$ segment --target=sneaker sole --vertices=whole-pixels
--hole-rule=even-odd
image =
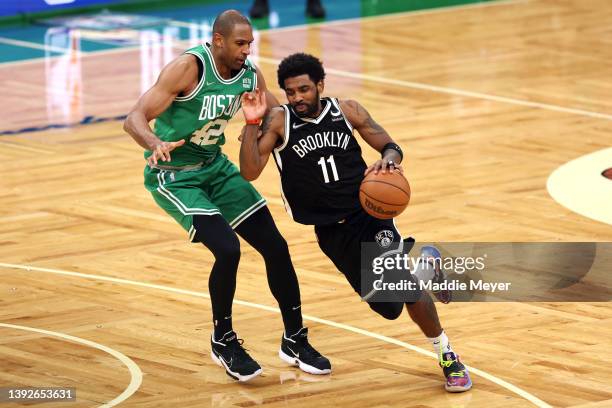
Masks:
[[[323,375],[331,373],[331,369],[324,369],[322,370],[315,367],[307,364],[299,360],[298,358],[290,356],[283,352],[282,349],[279,349],[279,357],[284,361],[289,364],[293,366],[298,366],[301,370],[310,374],[319,375]]]
[[[469,383],[464,386],[450,386],[447,384],[445,384],[445,390],[450,393],[458,393],[465,392],[471,389],[472,387],[472,382],[470,381]]]
[[[217,357],[213,351],[211,351],[211,357],[214,362],[218,365],[224,368],[228,376],[238,381],[242,382],[246,382],[257,376],[261,374],[263,370],[261,368],[251,374],[247,375],[242,375],[238,373],[231,371],[223,361]]]

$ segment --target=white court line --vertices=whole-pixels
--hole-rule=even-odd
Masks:
[[[288,27],[269,28],[259,30],[259,32],[273,33],[305,29],[309,27],[315,27],[339,25],[367,20],[381,20],[406,16],[415,16],[457,11],[467,9],[478,9],[499,6],[526,3],[532,0],[500,0],[486,3],[480,3],[459,5],[401,12],[372,16],[349,18],[330,21],[324,21],[316,23],[296,25]],[[49,49],[44,45],[37,43],[12,39],[4,37],[0,37],[0,42],[4,41],[5,43],[24,47],[44,50]],[[86,52],[80,51],[82,55],[102,55],[135,50],[139,49],[140,45]],[[46,59],[44,57],[18,61],[0,62],[0,67],[6,65],[25,64]],[[175,20],[171,20],[170,24],[176,26],[190,28],[199,25],[199,22],[187,22]],[[191,40],[183,40],[183,42],[187,42]]]
[[[118,396],[112,400],[100,406],[99,408],[110,408],[117,405],[126,400],[137,391],[141,384],[143,375],[137,364],[125,355],[107,346],[88,340],[58,332],[23,326],[3,323],[0,323],[0,327],[34,332],[46,335],[61,338],[73,342],[82,344],[102,351],[111,355],[123,363],[129,370],[131,377],[128,387]]]
[[[200,292],[141,282],[93,274],[87,274],[48,268],[6,263],[0,263],[0,268],[7,268],[48,273],[110,282],[154,289],[180,294],[203,298],[211,298],[206,292]],[[303,319],[359,334],[408,349],[429,357],[438,358],[436,354],[405,342],[389,337],[352,326],[308,315],[303,315]],[[552,408],[552,406],[526,391],[497,377],[475,368],[466,365],[469,371],[486,379],[529,401],[536,406],[540,408]],[[281,313],[278,308],[268,306],[234,299],[234,304],[238,304],[244,306],[276,313]]]
[[[324,21],[307,24],[302,24],[283,27],[270,28],[259,30],[260,32],[273,33],[284,32],[305,29],[312,27],[325,27],[372,20],[384,20],[407,16],[411,17],[416,16],[428,15],[474,9],[481,9],[493,7],[526,3],[533,0],[501,0],[484,3],[480,3],[464,4],[408,11],[378,15],[339,19],[331,21]],[[169,23],[176,26],[190,28],[198,24],[175,20]]]
[[[34,49],[46,51],[50,51],[64,54],[71,49],[69,48],[63,48],[47,45],[37,43],[28,41],[23,41],[5,37],[0,37],[0,43],[5,44],[21,47]]]
[[[326,72],[343,77],[398,86],[425,91],[452,95],[520,106],[607,120],[612,120],[612,114],[609,114],[581,109],[506,97],[454,88],[402,80],[348,71],[326,68]],[[465,9],[473,9],[504,5],[525,3],[530,0],[510,0],[488,3],[472,4],[409,12],[398,13],[362,18],[357,18],[317,23],[310,25],[304,25],[273,29],[259,30],[263,32],[272,33],[286,31],[290,29],[303,29],[314,26],[321,26],[337,25],[356,22],[366,19],[371,20],[396,18],[403,15],[409,16],[454,11]],[[132,46],[106,50],[87,52],[80,52],[84,56],[112,54],[136,50],[140,46]],[[280,60],[255,55],[252,59],[272,64],[278,64]],[[6,65],[23,64],[40,61],[45,58],[37,58],[32,60],[0,63],[0,67]],[[45,49],[46,47],[38,43],[19,41],[22,46],[39,49]],[[192,27],[194,23],[174,21],[173,25]],[[177,41],[177,45],[183,43],[188,44],[190,40]],[[4,39],[0,37],[0,43]]]
[[[608,120],[612,120],[612,114],[608,114],[550,104],[536,102],[513,98],[505,97],[453,88],[388,78],[372,75],[334,69],[325,68],[325,72],[329,74],[333,74],[344,77],[399,86],[409,88],[439,93],[486,100],[497,102],[547,110],[584,116]],[[256,61],[258,60],[266,63],[277,65],[281,62],[281,60],[261,56],[252,58]]]

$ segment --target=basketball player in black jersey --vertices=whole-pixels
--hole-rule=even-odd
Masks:
[[[296,222],[314,226],[319,246],[345,276],[355,291],[367,300],[370,308],[387,319],[398,319],[405,306],[410,316],[432,343],[446,378],[445,389],[450,392],[468,391],[472,385],[468,372],[452,349],[447,336],[440,325],[435,306],[428,292],[419,293],[420,298],[414,303],[368,301],[361,289],[361,243],[389,239],[400,249],[403,243],[393,220],[381,220],[368,215],[361,207],[358,197],[359,185],[368,172],[401,171],[402,151],[383,128],[375,122],[366,110],[356,101],[319,97],[324,88],[324,71],[321,62],[310,54],[297,53],[284,59],[278,67],[278,84],[285,92],[289,103],[271,110],[259,129],[257,125],[248,125],[243,133],[240,154],[240,167],[242,175],[249,181],[259,177],[272,152],[281,176],[282,194],[286,209]],[[243,112],[249,124],[263,116],[267,108],[264,94],[257,92],[242,95]],[[381,153],[381,158],[368,167],[362,158],[360,146],[352,131],[356,129],[366,143]],[[436,247],[423,247],[422,255],[440,257]],[[440,300],[448,302],[450,298],[437,294]],[[410,239],[407,244],[412,245],[415,241]]]

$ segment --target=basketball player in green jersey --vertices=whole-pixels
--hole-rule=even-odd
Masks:
[[[299,287],[286,242],[280,234],[262,197],[220,150],[225,141],[224,130],[228,121],[241,108],[241,94],[257,90],[264,93],[270,106],[277,106],[278,102],[267,90],[263,76],[248,59],[253,36],[250,22],[237,11],[230,10],[220,14],[214,22],[212,43],[191,48],[166,66],[162,71],[155,85],[142,96],[127,117],[123,128],[146,150],[145,186],[157,203],[187,231],[192,242],[201,242],[213,253],[215,260],[209,279],[209,289],[213,311],[214,331],[211,337],[211,356],[216,363],[224,367],[228,375],[240,381],[247,381],[261,373],[262,369],[245,351],[232,327],[232,304],[236,286],[236,277],[240,254],[238,233],[264,257],[269,286],[279,304],[285,328],[281,340],[282,344],[290,343],[300,369],[313,374],[331,373],[331,363],[308,343],[306,328],[302,327]],[[154,130],[147,123],[156,118]]]

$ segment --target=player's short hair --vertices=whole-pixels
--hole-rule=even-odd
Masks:
[[[242,14],[236,10],[226,10],[218,15],[215,20],[213,24],[213,34],[218,33],[225,37],[229,36],[232,32],[235,25],[240,24],[246,24],[251,26],[251,22]]]
[[[316,84],[325,78],[325,72],[321,61],[312,55],[304,53],[295,53],[283,59],[279,65],[277,71],[278,83],[281,89],[285,89],[285,79],[307,74],[312,81]]]

